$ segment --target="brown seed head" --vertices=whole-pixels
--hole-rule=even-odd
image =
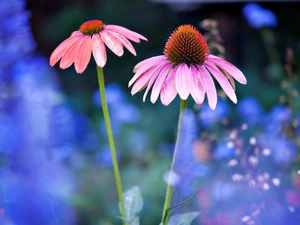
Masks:
[[[98,33],[104,29],[104,23],[100,20],[91,20],[89,21],[88,21],[82,24],[79,29],[80,32],[85,35],[92,35]]]
[[[172,61],[175,65],[181,64],[183,63],[189,65],[187,66],[194,65],[201,65],[205,62],[206,56],[210,53],[205,39],[196,28],[190,25],[181,25],[175,30],[169,38],[165,46],[164,53],[168,59],[168,60]]]

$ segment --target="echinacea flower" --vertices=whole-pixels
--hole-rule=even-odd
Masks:
[[[123,46],[129,50],[134,55],[136,55],[135,50],[129,40],[139,43],[140,39],[148,41],[144,36],[143,36],[126,28],[116,25],[105,25],[101,20],[92,20],[84,23],[80,26],[79,30],[72,33],[70,37],[63,42],[55,49],[50,58],[50,65],[53,66],[61,59],[60,64],[60,69],[65,69],[69,67],[74,63],[76,72],[80,74],[85,70],[90,60],[91,52],[92,52],[97,65],[102,68],[106,65],[107,58],[105,45],[114,53],[119,57],[123,55]]]
[[[220,58],[210,54],[206,41],[196,28],[190,25],[182,25],[175,30],[167,41],[163,55],[152,57],[142,61],[134,67],[134,76],[129,82],[129,87],[134,83],[131,93],[133,95],[147,87],[143,99],[144,102],[150,89],[153,85],[150,102],[155,103],[159,96],[163,104],[167,105],[175,98],[178,92],[181,99],[186,100],[190,94],[198,105],[204,101],[205,93],[207,96],[209,105],[211,109],[215,109],[217,102],[217,93],[213,78],[217,81],[230,99],[237,104],[237,100],[234,89],[235,88],[233,78],[242,84],[246,84],[246,78],[240,70],[230,63]]]

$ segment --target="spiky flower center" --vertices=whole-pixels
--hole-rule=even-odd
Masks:
[[[82,24],[79,29],[80,32],[85,35],[92,35],[98,33],[104,29],[104,23],[100,20],[91,20],[89,21],[88,21]]]
[[[175,65],[182,64],[187,64],[188,66],[193,65],[201,65],[205,62],[206,56],[210,53],[206,42],[204,38],[196,28],[190,25],[181,25],[172,33],[167,42],[164,51],[165,56],[166,55],[167,59],[174,63]]]

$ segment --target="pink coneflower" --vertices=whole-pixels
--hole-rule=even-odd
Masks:
[[[217,93],[213,78],[217,81],[230,99],[236,104],[237,100],[234,89],[235,88],[233,78],[242,84],[246,84],[246,79],[240,70],[230,63],[220,58],[210,54],[206,41],[196,28],[190,25],[182,25],[175,30],[167,41],[163,55],[152,57],[137,64],[133,69],[135,74],[129,83],[129,87],[134,83],[131,93],[133,95],[147,86],[143,99],[144,102],[150,88],[153,86],[151,97],[151,102],[155,103],[159,95],[162,103],[167,105],[175,98],[178,92],[181,99],[186,100],[190,94],[197,104],[201,104],[204,100],[205,93],[207,96],[209,105],[211,109],[215,109],[217,102]]]
[[[65,69],[71,66],[74,61],[74,63],[76,72],[80,74],[85,70],[90,60],[91,52],[92,52],[97,65],[102,68],[106,65],[107,58],[105,45],[118,56],[122,56],[124,52],[123,50],[123,46],[129,50],[134,55],[136,55],[135,49],[129,41],[130,40],[139,43],[140,39],[147,40],[144,36],[120,26],[114,25],[105,25],[101,20],[92,20],[86,22],[81,25],[79,30],[72,33],[72,35],[63,42],[55,49],[50,58],[50,65],[53,66],[61,59],[60,64],[60,69]]]

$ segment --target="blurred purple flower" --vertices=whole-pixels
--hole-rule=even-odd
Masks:
[[[296,124],[297,124],[295,128],[296,130],[296,132],[299,138],[300,134],[300,113],[299,111],[296,117]]]
[[[287,225],[285,224],[292,225],[298,225],[300,220],[300,215],[299,210],[300,212],[300,208],[299,206],[295,208],[294,207],[290,208],[288,207],[284,209],[283,215],[280,219],[280,220],[279,224],[282,225]]]
[[[13,66],[13,74],[14,78],[13,82],[14,94],[8,100],[9,103],[11,99],[15,101],[14,106],[11,106],[8,113],[14,117],[14,125],[19,127],[20,132],[24,133],[18,137],[21,139],[22,135],[24,141],[23,145],[28,145],[33,147],[37,145],[42,146],[46,146],[40,148],[48,148],[57,147],[60,145],[79,144],[80,140],[78,137],[82,137],[86,133],[88,128],[87,126],[88,122],[85,116],[74,112],[66,103],[66,101],[56,81],[56,76],[49,67],[47,62],[43,58],[35,56],[29,56],[23,62],[17,63]]]
[[[217,145],[213,148],[212,153],[215,160],[220,160],[229,159],[233,157],[234,157],[235,152],[235,148],[233,144],[234,143],[228,142],[219,142],[221,143],[217,143]]]
[[[0,188],[2,196],[1,200],[1,204],[3,204],[4,216],[4,220],[10,221],[6,224],[38,225],[42,224],[51,225],[59,223],[66,224],[74,224],[75,222],[72,207],[68,205],[65,200],[66,198],[70,198],[71,194],[69,187],[70,185],[70,177],[64,173],[64,171],[60,168],[56,168],[53,172],[53,166],[58,164],[51,165],[49,162],[48,164],[39,165],[38,169],[21,174],[10,169],[2,169],[0,175]]]
[[[15,151],[18,147],[20,143],[20,130],[18,126],[15,126],[15,123],[14,118],[8,115],[4,114],[0,114],[0,156],[3,155],[9,155]],[[10,135],[13,134],[15,135]]]
[[[88,124],[89,122],[85,115],[75,112],[67,103],[61,103],[63,104],[58,104],[52,107],[49,113],[49,117],[52,119],[49,122],[49,130],[50,140],[51,146],[55,147],[59,145],[67,145],[74,144],[79,145],[84,148],[90,143],[86,143],[84,139],[85,136],[88,132]]]
[[[253,125],[261,123],[264,114],[264,110],[262,106],[258,100],[256,98],[252,97],[246,97],[238,102],[237,107],[237,112],[244,122],[248,124],[249,125]]]
[[[270,10],[269,10],[262,8],[259,4],[255,3],[248,3],[243,7],[242,11],[243,15],[248,22],[253,28],[258,29],[262,28],[263,27],[271,27],[273,28],[277,26],[277,18],[275,14]]]
[[[23,59],[25,54],[32,52],[35,48],[35,43],[33,37],[31,33],[29,21],[30,13],[24,9],[26,5],[24,1],[20,0],[2,0],[0,4],[0,61],[1,61],[0,68],[0,72],[1,76],[0,81],[7,75],[5,68],[9,65],[19,60]]]
[[[113,107],[111,111],[112,113],[112,118],[122,123],[132,124],[137,122],[140,120],[141,116],[141,114],[139,108],[136,106],[127,102],[119,104],[118,104],[114,107]]]
[[[196,118],[193,111],[186,109],[182,117],[181,135],[178,150],[177,157],[175,163],[175,168],[174,170],[177,175],[179,175],[179,182],[175,186],[179,194],[178,198],[185,198],[191,195],[195,191],[192,186],[192,185],[195,180],[195,178],[204,176],[208,174],[209,168],[198,160],[194,152],[194,144],[198,137],[198,133],[199,133],[196,121]]]
[[[146,132],[140,131],[136,131],[132,133],[131,133],[128,139],[127,140],[127,146],[131,152],[132,151],[134,153],[141,152],[147,148],[148,145],[149,147],[149,137]]]
[[[121,129],[122,129],[122,125],[127,124],[132,124],[136,123],[140,120],[141,116],[141,114],[140,109],[136,106],[128,102],[119,102],[110,106],[110,112],[111,124],[114,135],[118,135]],[[101,131],[104,135],[107,135],[107,133],[104,120],[103,122],[102,120],[100,127]]]
[[[275,140],[274,140],[272,144],[273,147],[270,148],[272,151],[271,155],[272,153],[274,160],[278,163],[288,163],[295,159],[297,148],[296,144],[286,138],[279,138]]]
[[[110,117],[111,121],[112,132],[114,136],[118,136],[120,133],[122,125],[119,121],[115,120],[110,114],[111,118]],[[107,138],[107,131],[104,119],[103,121],[100,122],[100,131],[102,135],[106,138]]]
[[[296,144],[287,139],[287,138],[282,137],[280,138],[273,139],[270,143],[269,141],[271,152],[273,153],[271,153],[274,159],[277,163],[288,163],[295,159],[297,147]]]
[[[82,141],[82,143],[83,149],[89,150],[93,150],[97,148],[99,145],[99,140],[96,132],[90,131],[89,132],[85,132],[87,133],[81,137]]]
[[[237,187],[232,183],[225,181],[224,182],[220,181],[214,181],[212,185],[211,192],[212,196],[215,201],[225,201],[232,200],[232,197],[235,195]]]
[[[272,119],[275,122],[277,122],[281,124],[285,125],[291,122],[292,116],[291,110],[287,107],[283,105],[279,104],[274,106],[273,106],[269,113],[268,118]]]
[[[127,101],[125,92],[123,90],[120,85],[115,83],[107,84],[105,88],[106,93],[107,103],[110,111],[111,123],[112,128],[114,135],[118,135],[121,129],[123,124],[132,124],[137,122],[141,119],[141,114],[139,108],[132,104]],[[99,91],[99,89],[94,92],[93,97],[93,101],[96,106],[101,107],[101,101]],[[100,129],[103,134],[107,136],[107,133],[104,121],[102,121],[100,125]]]
[[[68,159],[75,153],[77,149],[76,149],[75,145],[74,145],[71,143],[66,142],[66,143],[61,144],[55,147],[52,147],[50,152],[49,153],[49,154],[53,160],[60,162]]]
[[[119,84],[115,83],[111,83],[107,85],[106,84],[105,90],[107,103],[109,107],[113,105],[115,105],[121,102],[126,101],[126,95],[125,93]],[[102,105],[100,97],[100,93],[99,89],[95,91],[93,95],[93,101],[96,106],[101,107],[102,107]]]
[[[186,171],[190,173],[196,172],[197,171],[193,169],[193,163],[196,164],[198,163],[194,154],[193,153],[194,142],[195,142],[198,136],[198,129],[194,113],[190,109],[186,109],[182,116],[181,134],[180,139],[177,156],[177,160],[175,163],[175,172],[180,173]]]
[[[265,115],[264,129],[268,132],[277,133],[282,131],[282,129],[288,126],[292,120],[292,114],[291,110],[287,107],[283,105],[279,104],[278,104],[274,106],[273,106],[269,112],[269,113]]]
[[[52,109],[49,113],[50,113],[51,120],[49,122],[50,139],[51,141],[53,146],[60,145],[67,141],[70,142],[75,139],[75,126],[71,108],[67,105],[66,104],[62,104],[54,107]]]
[[[205,128],[209,128],[213,126],[216,123],[223,120],[224,119],[229,115],[230,110],[229,106],[227,102],[220,98],[218,98],[218,106],[215,110],[211,110],[208,104],[207,103],[203,103],[199,111],[199,116],[200,124]]]
[[[97,159],[99,164],[104,167],[112,167],[113,165],[111,153],[109,146],[105,146],[101,148],[101,149],[97,155]],[[118,162],[120,162],[121,158],[121,156],[118,150],[116,150],[117,158]]]
[[[270,149],[271,153],[271,155],[276,163],[289,163],[293,160],[294,160],[296,155],[297,149],[297,145],[291,140],[281,134],[273,135],[275,134],[269,133],[265,133],[260,136],[259,137],[259,142],[262,146],[264,148]]]
[[[75,144],[78,140],[77,135],[84,135],[86,127],[86,121],[81,118],[66,105],[66,101],[61,91],[55,74],[43,57],[33,52],[35,45],[30,29],[29,18],[29,13],[23,9],[27,3],[22,0],[1,0],[0,5],[0,107],[0,155],[1,159],[0,182],[1,197],[0,202],[0,209],[4,209],[4,217],[0,223],[5,220],[5,225],[10,224],[14,225],[65,224],[75,224],[74,208],[66,203],[74,194],[74,182],[72,174],[69,169],[63,162],[76,148]]]

